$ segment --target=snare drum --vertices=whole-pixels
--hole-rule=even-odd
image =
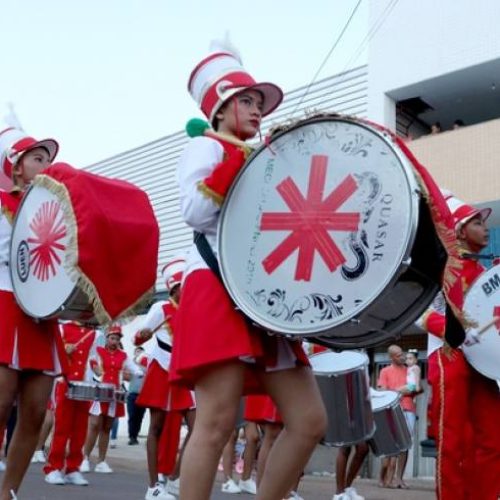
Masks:
[[[66,395],[68,399],[80,401],[94,401],[96,398],[96,389],[97,387],[95,383],[88,382],[72,381],[68,381],[68,385]]]
[[[466,295],[464,305],[464,311],[467,318],[474,321],[477,325],[476,331],[491,323],[494,317],[500,317],[500,265],[496,265],[479,276],[470,287]],[[480,342],[469,346],[464,344],[462,348],[465,356],[469,363],[479,372],[485,376],[494,380],[500,380],[500,319],[480,335]]]
[[[116,390],[114,384],[104,383],[98,383],[96,387],[96,401],[103,402],[113,402],[115,399],[115,394]]]
[[[127,395],[128,394],[127,391],[123,390],[116,390],[114,394],[115,398],[115,401],[118,403],[126,403]]]
[[[345,351],[340,353],[326,352],[314,355],[309,358],[324,401],[329,422],[324,440],[324,444],[335,446],[344,446],[368,440],[376,432],[370,402],[370,396],[368,378],[368,369],[369,359],[365,354],[353,351],[351,352]]]
[[[395,391],[384,390],[383,391],[371,389],[371,403],[376,426],[376,430],[369,442],[373,452],[377,456],[387,456],[398,455],[411,447],[412,441],[404,413],[400,405],[400,395]]]
[[[222,208],[218,237],[218,252],[223,280],[233,300],[243,312],[264,329],[293,337],[313,337],[332,347],[351,348],[378,344],[395,336],[415,321],[426,308],[440,287],[440,278],[446,259],[446,254],[435,232],[427,204],[420,195],[410,161],[387,134],[368,124],[348,118],[316,117],[298,123],[272,137],[269,146],[263,146],[250,157],[233,184]]]
[[[99,176],[61,164],[55,164],[36,177],[22,200],[13,225],[9,266],[15,295],[20,307],[29,315],[38,319],[56,318],[102,324],[107,323],[138,303],[143,296],[149,293],[156,280],[158,243],[159,235],[157,222],[146,194],[132,184]],[[115,293],[118,286],[121,293]]]

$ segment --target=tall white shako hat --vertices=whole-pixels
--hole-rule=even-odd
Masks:
[[[478,215],[481,215],[484,222],[490,215],[493,209],[487,208],[479,209],[462,201],[454,196],[450,191],[442,189],[441,191],[452,214],[454,221],[455,231],[459,231],[465,224]]]
[[[51,163],[56,156],[59,148],[58,142],[53,139],[45,139],[39,141],[29,136],[23,131],[14,127],[10,127],[0,132],[0,165],[4,173],[8,178],[12,178],[12,172],[14,167],[24,153],[38,147],[44,147],[48,152]]]
[[[162,270],[161,273],[165,281],[167,288],[169,292],[176,286],[181,284],[182,279],[184,271],[186,266],[186,260],[182,257],[176,257],[165,265]]]
[[[239,92],[248,89],[259,91],[263,96],[263,104],[262,115],[266,116],[279,106],[283,98],[283,92],[278,86],[272,83],[264,82],[259,83],[244,69],[240,56],[226,37],[226,41],[213,41],[210,47],[211,53],[196,65],[189,78],[188,87],[189,92],[207,118],[212,123],[217,112],[224,102]]]

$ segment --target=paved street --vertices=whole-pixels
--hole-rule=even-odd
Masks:
[[[109,463],[115,470],[114,474],[99,474],[91,473],[86,476],[91,484],[87,487],[65,486],[52,486],[44,482],[40,464],[32,464],[19,495],[19,500],[140,500],[144,499],[147,478],[144,445],[128,447],[123,439],[117,448],[109,451]],[[369,500],[430,500],[434,498],[433,489],[433,482],[428,480],[408,480],[411,490],[391,490],[378,488],[374,480],[359,479],[356,483],[357,491]],[[305,500],[330,500],[333,494],[334,482],[334,476],[327,476],[305,475],[298,490]],[[252,495],[231,495],[221,493],[219,476],[211,498],[217,500],[252,500]]]

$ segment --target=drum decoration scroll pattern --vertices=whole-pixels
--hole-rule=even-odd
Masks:
[[[223,207],[219,232],[219,253],[223,278],[234,301],[252,320],[266,329],[282,334],[304,336],[328,335],[338,327],[355,320],[400,273],[401,263],[408,259],[415,234],[414,228],[419,203],[415,181],[404,159],[381,133],[369,127],[350,120],[313,119],[306,120],[271,140],[270,148],[263,147],[251,156],[233,186]]]
[[[327,432],[323,440],[324,444],[335,446],[343,446],[365,441],[372,437],[375,431],[375,426],[371,409],[368,370],[369,359],[364,353],[344,351],[340,353],[330,352],[325,352],[311,356],[310,361],[315,376],[326,408],[328,419]]]
[[[411,448],[412,440],[404,414],[400,404],[400,394],[394,391],[385,391],[371,390],[371,403],[376,427],[376,431],[369,441],[370,446],[373,452],[377,456],[390,456],[397,455]]]
[[[58,318],[96,324],[105,324],[135,311],[151,294],[156,280],[159,231],[154,213],[146,193],[128,182],[107,178],[76,169],[66,164],[59,163],[53,165],[37,176],[22,200],[13,225],[10,268],[16,299],[26,313],[38,319]]]
[[[491,325],[484,332],[479,334],[480,341],[475,344],[462,346],[465,357],[472,366],[483,375],[494,380],[500,380],[500,320],[494,320],[500,316],[500,265],[496,265],[485,272],[471,285],[465,298],[464,309],[467,319],[475,324],[474,330],[479,332],[484,326]]]

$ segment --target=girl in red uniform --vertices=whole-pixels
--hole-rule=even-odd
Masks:
[[[434,434],[437,440],[438,450],[436,469],[436,491],[438,500],[470,500],[474,499],[497,500],[500,494],[500,434],[498,430],[498,419],[500,415],[500,395],[495,381],[486,378],[469,365],[460,348],[451,348],[445,340],[453,336],[454,330],[449,328],[445,335],[446,318],[443,310],[436,309],[424,314],[423,327],[429,332],[428,355],[429,372],[428,378],[432,388],[432,404],[431,409]],[[488,233],[486,221],[491,209],[480,210],[464,203],[451,195],[447,195],[447,203],[454,217],[457,236],[465,252],[476,254],[488,245]],[[466,259],[463,263],[460,279],[465,293],[475,279],[482,274],[485,268],[475,259]],[[468,331],[465,339],[466,343],[475,343],[481,340]]]
[[[18,400],[18,420],[9,450],[7,466],[0,491],[0,500],[6,500],[14,497],[20,485],[36,446],[53,384],[53,377],[61,370],[56,352],[57,323],[53,321],[35,321],[24,313],[15,302],[9,270],[9,252],[13,218],[21,200],[22,195],[33,179],[43,169],[50,165],[58,152],[58,143],[52,139],[37,141],[20,130],[11,128],[0,132],[0,165],[5,175],[13,180],[13,189],[9,192],[0,190],[0,428],[5,426],[15,400]]]
[[[290,481],[301,473],[316,444],[325,433],[326,415],[320,395],[306,356],[300,344],[280,337],[272,337],[250,326],[234,307],[222,283],[201,257],[197,247],[193,245],[188,258],[180,306],[177,315],[177,330],[171,365],[171,380],[194,387],[197,407],[195,426],[181,465],[180,494],[183,500],[206,499],[210,497],[220,455],[233,430],[241,395],[250,391],[268,393],[275,402],[283,418],[284,428],[273,447],[257,495],[260,500],[283,498],[291,486]],[[235,140],[244,141],[258,134],[262,117],[273,111],[281,103],[282,91],[271,83],[257,83],[243,68],[237,56],[230,52],[221,50],[204,59],[192,72],[189,84],[190,92],[217,131],[229,137],[228,141],[199,136],[190,142],[180,160],[178,169],[182,215],[186,223],[198,233],[198,241],[205,239],[214,251],[221,203],[244,162],[249,148],[234,145]]]

